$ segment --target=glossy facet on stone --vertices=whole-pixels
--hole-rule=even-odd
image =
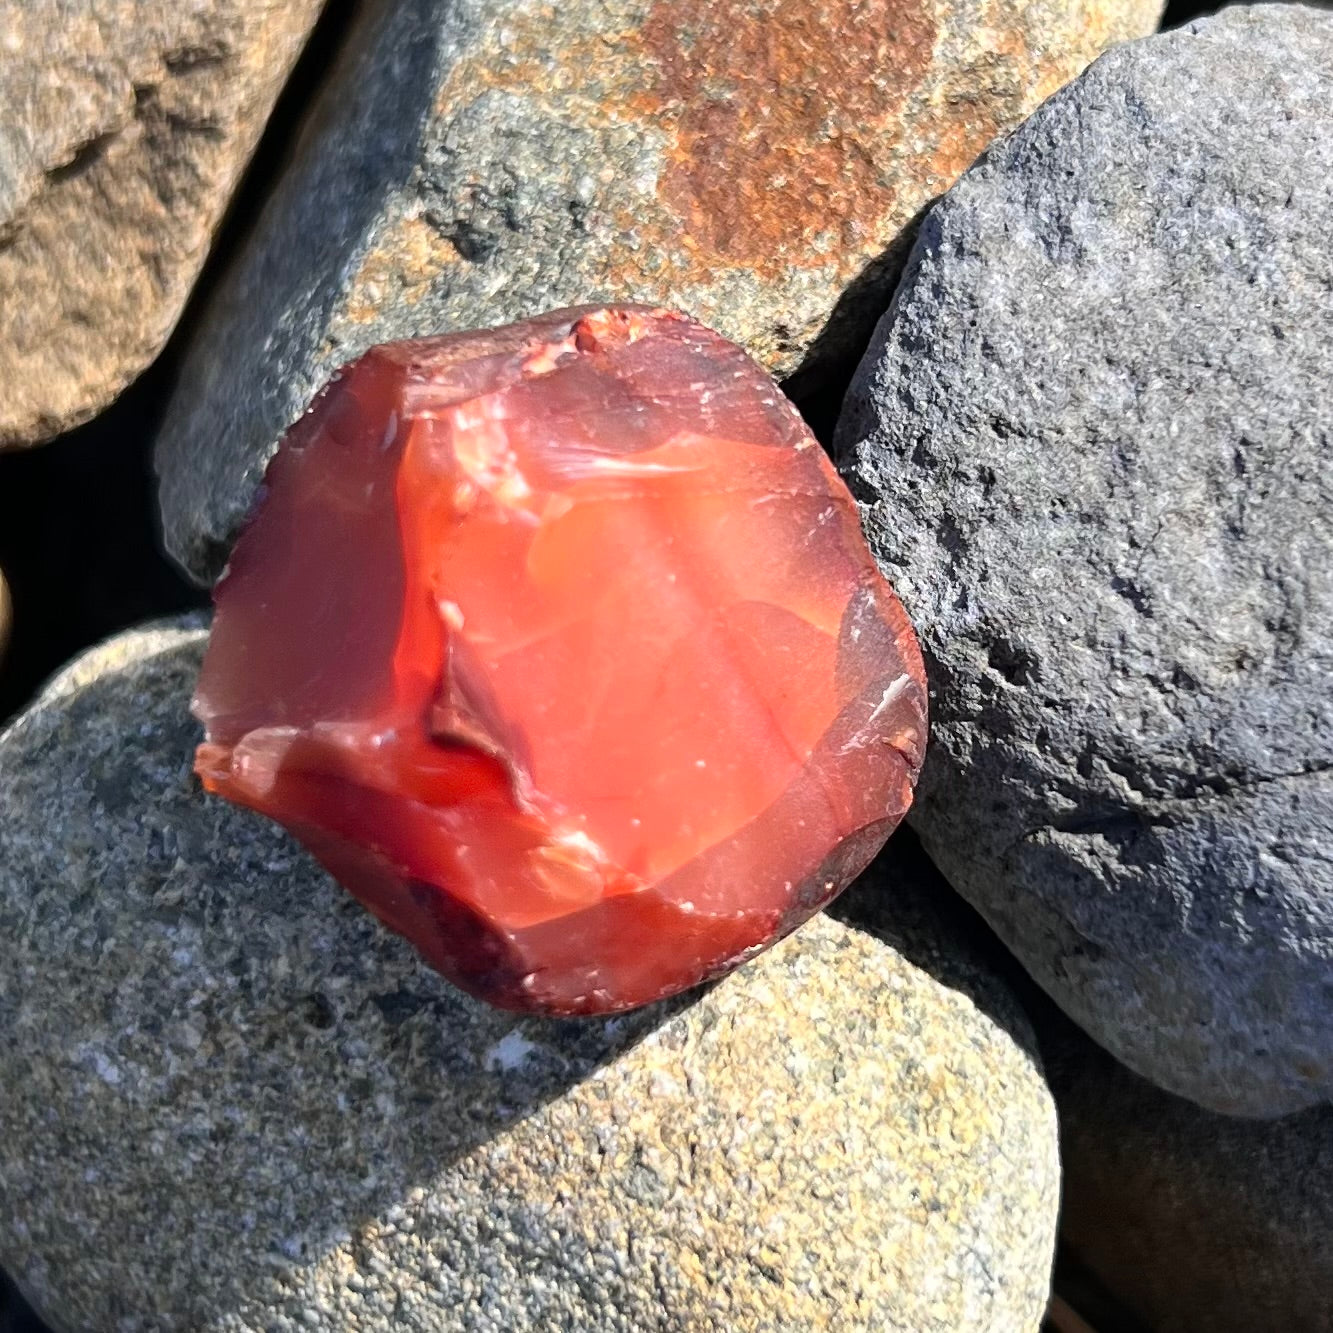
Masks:
[[[260,504],[215,592],[217,615],[194,706],[208,731],[195,764],[208,789],[280,820],[364,903],[462,988],[504,1007],[552,1013],[608,1012],[655,1000],[716,975],[795,928],[858,874],[908,808],[925,743],[925,678],[911,627],[862,540],[854,503],[793,408],[744,352],[697,324],[667,312],[627,306],[563,311],[508,328],[377,347],[341,373],[288,435],[269,467]]]

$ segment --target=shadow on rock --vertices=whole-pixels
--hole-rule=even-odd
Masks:
[[[914,831],[902,826],[861,878],[829,908],[831,915],[857,929],[871,933],[942,986],[965,996],[1041,1068],[1041,1057],[1021,997],[1031,990],[1032,984],[976,911],[957,895],[926,855]]]
[[[822,329],[812,342],[801,363],[782,383],[783,390],[799,407],[808,425],[826,449],[830,448],[845,394],[878,322],[889,307],[924,220],[935,200],[923,205],[880,255],[866,265],[841,294]]]

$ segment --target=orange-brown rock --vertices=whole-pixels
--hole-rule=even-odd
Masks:
[[[336,366],[379,341],[491,325],[595,298],[663,303],[686,310],[747,348],[772,373],[817,378],[833,360],[856,354],[886,301],[907,224],[985,147],[1112,42],[1150,32],[1160,12],[1159,0],[833,0],[574,0],[560,5],[497,0],[465,9],[443,0],[373,2],[262,225],[225,283],[189,364],[159,452],[168,543],[198,577],[215,577],[273,443]]]
[[[207,788],[283,821],[357,897],[463,988],[504,1007],[551,1013],[607,1012],[657,1000],[720,973],[797,927],[864,868],[909,806],[925,743],[925,682],[914,634],[861,536],[855,504],[790,403],[742,351],[692,321],[657,309],[589,307],[498,330],[375,348],[334,381],[287,437],[267,472],[264,498],[216,591],[217,614],[195,704],[208,730],[196,764]]]
[[[0,570],[0,663],[3,661],[9,642],[12,626],[12,600],[4,573]]]
[[[0,385],[0,449],[39,442],[89,417],[105,405],[156,356],[177,320],[270,109],[321,8],[321,0],[214,0],[204,4],[121,0],[25,0],[0,7]]]

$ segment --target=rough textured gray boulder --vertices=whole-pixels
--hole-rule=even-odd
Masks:
[[[1072,1255],[1155,1333],[1250,1333],[1277,1329],[1287,1333],[1328,1333],[1333,1319],[1333,1107],[1319,1107],[1275,1121],[1261,1122],[1217,1115],[1158,1090],[1121,1067],[1079,1033],[1042,1022],[1042,1048],[1060,1116],[1063,1175],[1062,1238]]]
[[[161,627],[120,637],[75,664],[0,740],[0,1260],[57,1328],[79,1330],[521,1330],[995,1330],[1036,1329],[1045,1301],[1059,1195],[1054,1114],[1018,1004],[977,952],[955,937],[935,901],[948,893],[916,871],[867,888],[853,926],[823,916],[727,980],[691,998],[608,1020],[530,1021],[481,1006],[450,987],[320,871],[277,827],[201,793],[189,770],[198,730],[186,711],[203,632]]]
[[[1109,43],[1152,30],[1161,0],[994,0],[982,26],[973,0],[834,0],[813,8],[800,0],[579,0],[537,8],[523,0],[371,0],[289,171],[202,325],[157,450],[166,538],[173,553],[203,582],[216,578],[277,439],[336,368],[378,341],[504,324],[554,308],[607,299],[676,306],[738,341],[775,373],[817,375],[820,363],[861,349],[903,256],[893,246],[913,216],[956,177],[998,131],[1015,123]]]
[[[839,457],[862,498],[871,544],[918,627],[932,683],[932,743],[913,819],[930,854],[1067,1012],[1128,1065],[1160,1085],[1218,1111],[1277,1116],[1333,1096],[1333,451],[1333,15],[1299,6],[1245,8],[1110,52],[986,156],[928,216],[899,290],[858,373],[838,429]]]
[[[0,385],[0,448],[36,443],[78,423],[104,406],[157,355],[178,317],[208,252],[210,242],[290,68],[321,8],[322,0],[210,0],[206,4],[156,0],[19,0],[0,9]]]

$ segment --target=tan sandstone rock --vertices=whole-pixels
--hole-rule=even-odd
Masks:
[[[209,0],[205,4],[156,0],[24,0],[0,8],[0,385],[0,448],[36,443],[86,419],[105,405],[154,358],[174,325],[209,249],[210,241],[279,91],[321,7],[322,0]]]

